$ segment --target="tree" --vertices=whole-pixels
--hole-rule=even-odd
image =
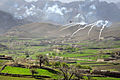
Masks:
[[[77,77],[78,80],[83,79],[83,75],[84,77],[83,73],[84,74],[88,73],[87,74],[91,72],[89,71],[93,69],[89,66],[83,66],[79,64],[74,65],[76,66],[72,66],[74,67],[75,77]],[[92,78],[89,76],[88,76],[87,75],[88,79]]]
[[[43,63],[47,62],[48,64],[49,61],[47,56],[45,55],[41,55],[41,54],[37,56],[37,57],[39,61],[39,65],[41,69]]]
[[[72,76],[73,78],[74,73],[73,69],[71,69],[73,68],[67,65],[68,64],[63,63],[60,68],[60,70],[62,73],[64,77],[64,80],[71,80]]]
[[[84,76],[82,71],[79,69],[89,69],[90,71],[90,68],[88,67],[83,66],[86,68],[82,68],[84,67],[80,65],[80,64],[68,66],[66,63],[63,63],[60,68],[60,70],[62,73],[64,77],[64,80],[71,80],[74,75],[74,79],[78,80],[83,79],[83,75]]]
[[[52,64],[55,68],[59,68],[61,64],[60,61],[56,61],[58,62],[52,62]]]
[[[26,58],[30,57],[29,56],[29,52],[27,51],[25,51]]]
[[[79,70],[77,66],[75,69],[74,67],[74,74],[77,79],[78,80],[83,79],[83,75]]]
[[[38,74],[38,73],[35,69],[31,69],[30,72],[32,73],[32,77],[35,77],[34,74]]]

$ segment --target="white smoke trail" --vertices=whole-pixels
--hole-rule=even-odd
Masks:
[[[92,25],[89,31],[88,32],[88,37],[90,33],[94,26],[97,26],[98,24],[103,22],[103,20],[100,20],[96,22],[92,24]]]
[[[80,28],[74,32],[71,36],[72,37],[79,31],[88,27],[92,25],[93,24],[87,24],[89,25],[84,26],[86,27]],[[80,24],[79,27],[81,26]]]
[[[61,30],[58,31],[62,31],[71,27],[77,24],[71,23],[69,24],[64,25],[62,26],[66,28],[62,28]],[[65,27],[66,26],[68,27]]]
[[[88,36],[89,36],[91,31],[95,25],[96,24],[93,24],[88,32]]]
[[[107,21],[99,20],[93,23],[89,24],[87,24],[87,25],[79,23],[71,23],[63,26],[68,26],[66,27],[61,29],[60,31],[67,29],[71,27],[77,26],[77,24],[79,28],[82,24],[83,25],[86,25],[83,27],[78,29],[70,36],[72,37],[79,31],[84,29],[90,26],[91,27],[88,32],[88,37],[90,33],[94,26],[98,26],[98,27],[102,26],[101,31],[100,29],[99,39],[101,39],[101,36],[103,29],[104,31],[105,25],[106,27],[109,22],[106,20]]]
[[[63,26],[63,27],[66,26],[68,27],[63,28],[60,30],[58,31],[62,31],[71,27],[73,27],[77,25],[83,25],[85,24],[77,23],[72,23],[64,25]]]
[[[109,22],[106,20],[104,25],[102,27],[100,31],[99,37],[99,41],[101,38],[101,36],[103,29],[104,31],[105,25],[106,27]]]

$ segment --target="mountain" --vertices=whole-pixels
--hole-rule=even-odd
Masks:
[[[50,23],[30,23],[32,24],[27,24],[20,26],[15,27],[9,30],[5,35],[16,36],[24,38],[32,38],[47,37],[55,37],[56,36],[55,32],[58,30],[59,30],[60,25],[55,24],[57,25]]]
[[[78,26],[78,25],[72,27],[61,31],[61,29],[66,28],[62,26],[57,24],[47,23],[30,23],[32,24],[28,24],[20,26],[15,27],[7,32],[5,35],[17,36],[23,38],[38,38],[42,37],[46,38],[50,38],[54,37],[59,38],[70,38],[70,37],[75,31],[81,27],[81,28],[85,26],[85,25]],[[88,37],[88,32],[90,28],[90,26],[88,26],[88,27],[78,32],[72,37],[71,36],[71,40],[93,40],[97,39],[98,41],[100,32],[101,27],[94,27],[91,31],[89,36]],[[105,39],[110,39],[112,38],[116,39],[120,39],[120,27],[119,29],[120,24],[118,23],[116,23],[109,27],[105,27],[105,30],[104,28],[101,36],[102,37]]]
[[[22,20],[16,19],[9,13],[2,11],[0,11],[0,34],[5,32],[11,28],[15,26],[20,25],[27,23],[26,21]]]
[[[119,8],[120,10],[120,2],[116,3],[116,4]]]
[[[4,1],[6,4],[7,5],[2,4],[2,9],[7,11],[11,13],[11,14],[1,11],[1,18],[0,23],[1,21],[1,25],[0,29],[2,33],[6,31],[8,31],[9,32],[5,35],[9,35],[21,37],[61,37],[70,36],[73,32],[79,28],[75,26],[63,31],[58,31],[62,28],[63,28],[61,24],[65,24],[71,22],[76,22],[91,23],[98,20],[107,20],[110,22],[112,22],[114,26],[114,28],[107,27],[103,32],[102,35],[104,37],[113,36],[114,38],[114,35],[119,37],[118,35],[119,25],[117,25],[118,27],[115,27],[114,23],[119,23],[120,21],[120,10],[118,6],[114,3],[108,3],[104,1],[94,0],[75,1],[70,3],[62,3],[58,1],[44,0],[30,0],[32,1],[22,0],[18,1],[18,0],[15,1],[9,0],[13,2],[8,3],[8,0],[4,0]],[[99,34],[100,32],[100,28],[102,27],[94,27],[94,28],[90,34],[90,36],[87,36],[87,33],[90,28],[88,26],[88,28],[82,31],[79,31],[76,35],[74,39],[94,39],[98,39]],[[34,22],[35,23],[27,24],[26,24],[25,20],[26,21]],[[113,32],[113,35],[108,33]],[[13,26],[17,26],[15,27],[13,29]],[[23,25],[24,24],[25,24],[27,25]]]
[[[109,3],[109,4],[106,2],[101,2],[101,3],[97,5],[97,15],[98,15],[100,19],[106,19],[112,22],[120,22],[120,16],[119,13],[120,15],[120,10],[117,6],[117,5],[113,3]]]
[[[108,3],[104,1],[94,0],[90,0],[76,1],[69,3],[63,3],[58,1],[44,0],[15,0],[17,1],[9,0],[12,2],[8,3],[9,2],[8,0],[4,0],[3,5],[0,5],[3,11],[4,10],[5,10],[11,13],[15,17],[19,19],[25,19],[29,21],[36,22],[52,22],[61,24],[65,24],[69,22],[69,21],[78,22],[85,21],[83,22],[90,23],[101,19],[103,20],[107,20],[111,22],[120,22],[120,8],[116,5],[118,4],[112,3]]]

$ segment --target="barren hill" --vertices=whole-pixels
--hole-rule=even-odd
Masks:
[[[60,31],[60,30],[65,27],[62,26],[57,24],[47,23],[30,23],[32,24],[27,24],[22,26],[18,26],[8,31],[6,34],[7,35],[22,37],[34,38],[45,37],[49,38],[50,37],[70,37],[72,34],[74,32],[81,27],[85,27],[83,26],[74,26],[70,28]],[[91,27],[89,27],[85,28],[85,29],[78,32],[72,37],[72,39],[79,40],[86,40],[90,39],[91,40],[98,39],[101,27],[94,27],[90,33],[89,37],[88,34],[88,32],[90,28]],[[120,38],[120,24],[118,23],[116,23],[109,27],[106,27],[103,31],[101,37],[105,38],[103,39],[114,38],[118,38],[116,39]]]
[[[53,35],[55,36],[57,34],[53,34],[51,33],[53,33],[58,30],[60,25],[57,25],[49,23],[29,23],[31,24],[27,24],[20,26],[15,27],[8,31],[6,34],[7,35],[15,36],[22,37],[36,38],[37,36],[37,38],[40,37],[50,37],[51,36],[52,38],[51,34]]]

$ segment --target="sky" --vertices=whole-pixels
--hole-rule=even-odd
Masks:
[[[56,0],[57,1],[66,2],[79,1],[84,1],[82,0]],[[100,0],[102,1],[113,2],[118,3],[116,2],[120,2],[120,0]],[[54,1],[56,1],[54,0],[52,0]]]

